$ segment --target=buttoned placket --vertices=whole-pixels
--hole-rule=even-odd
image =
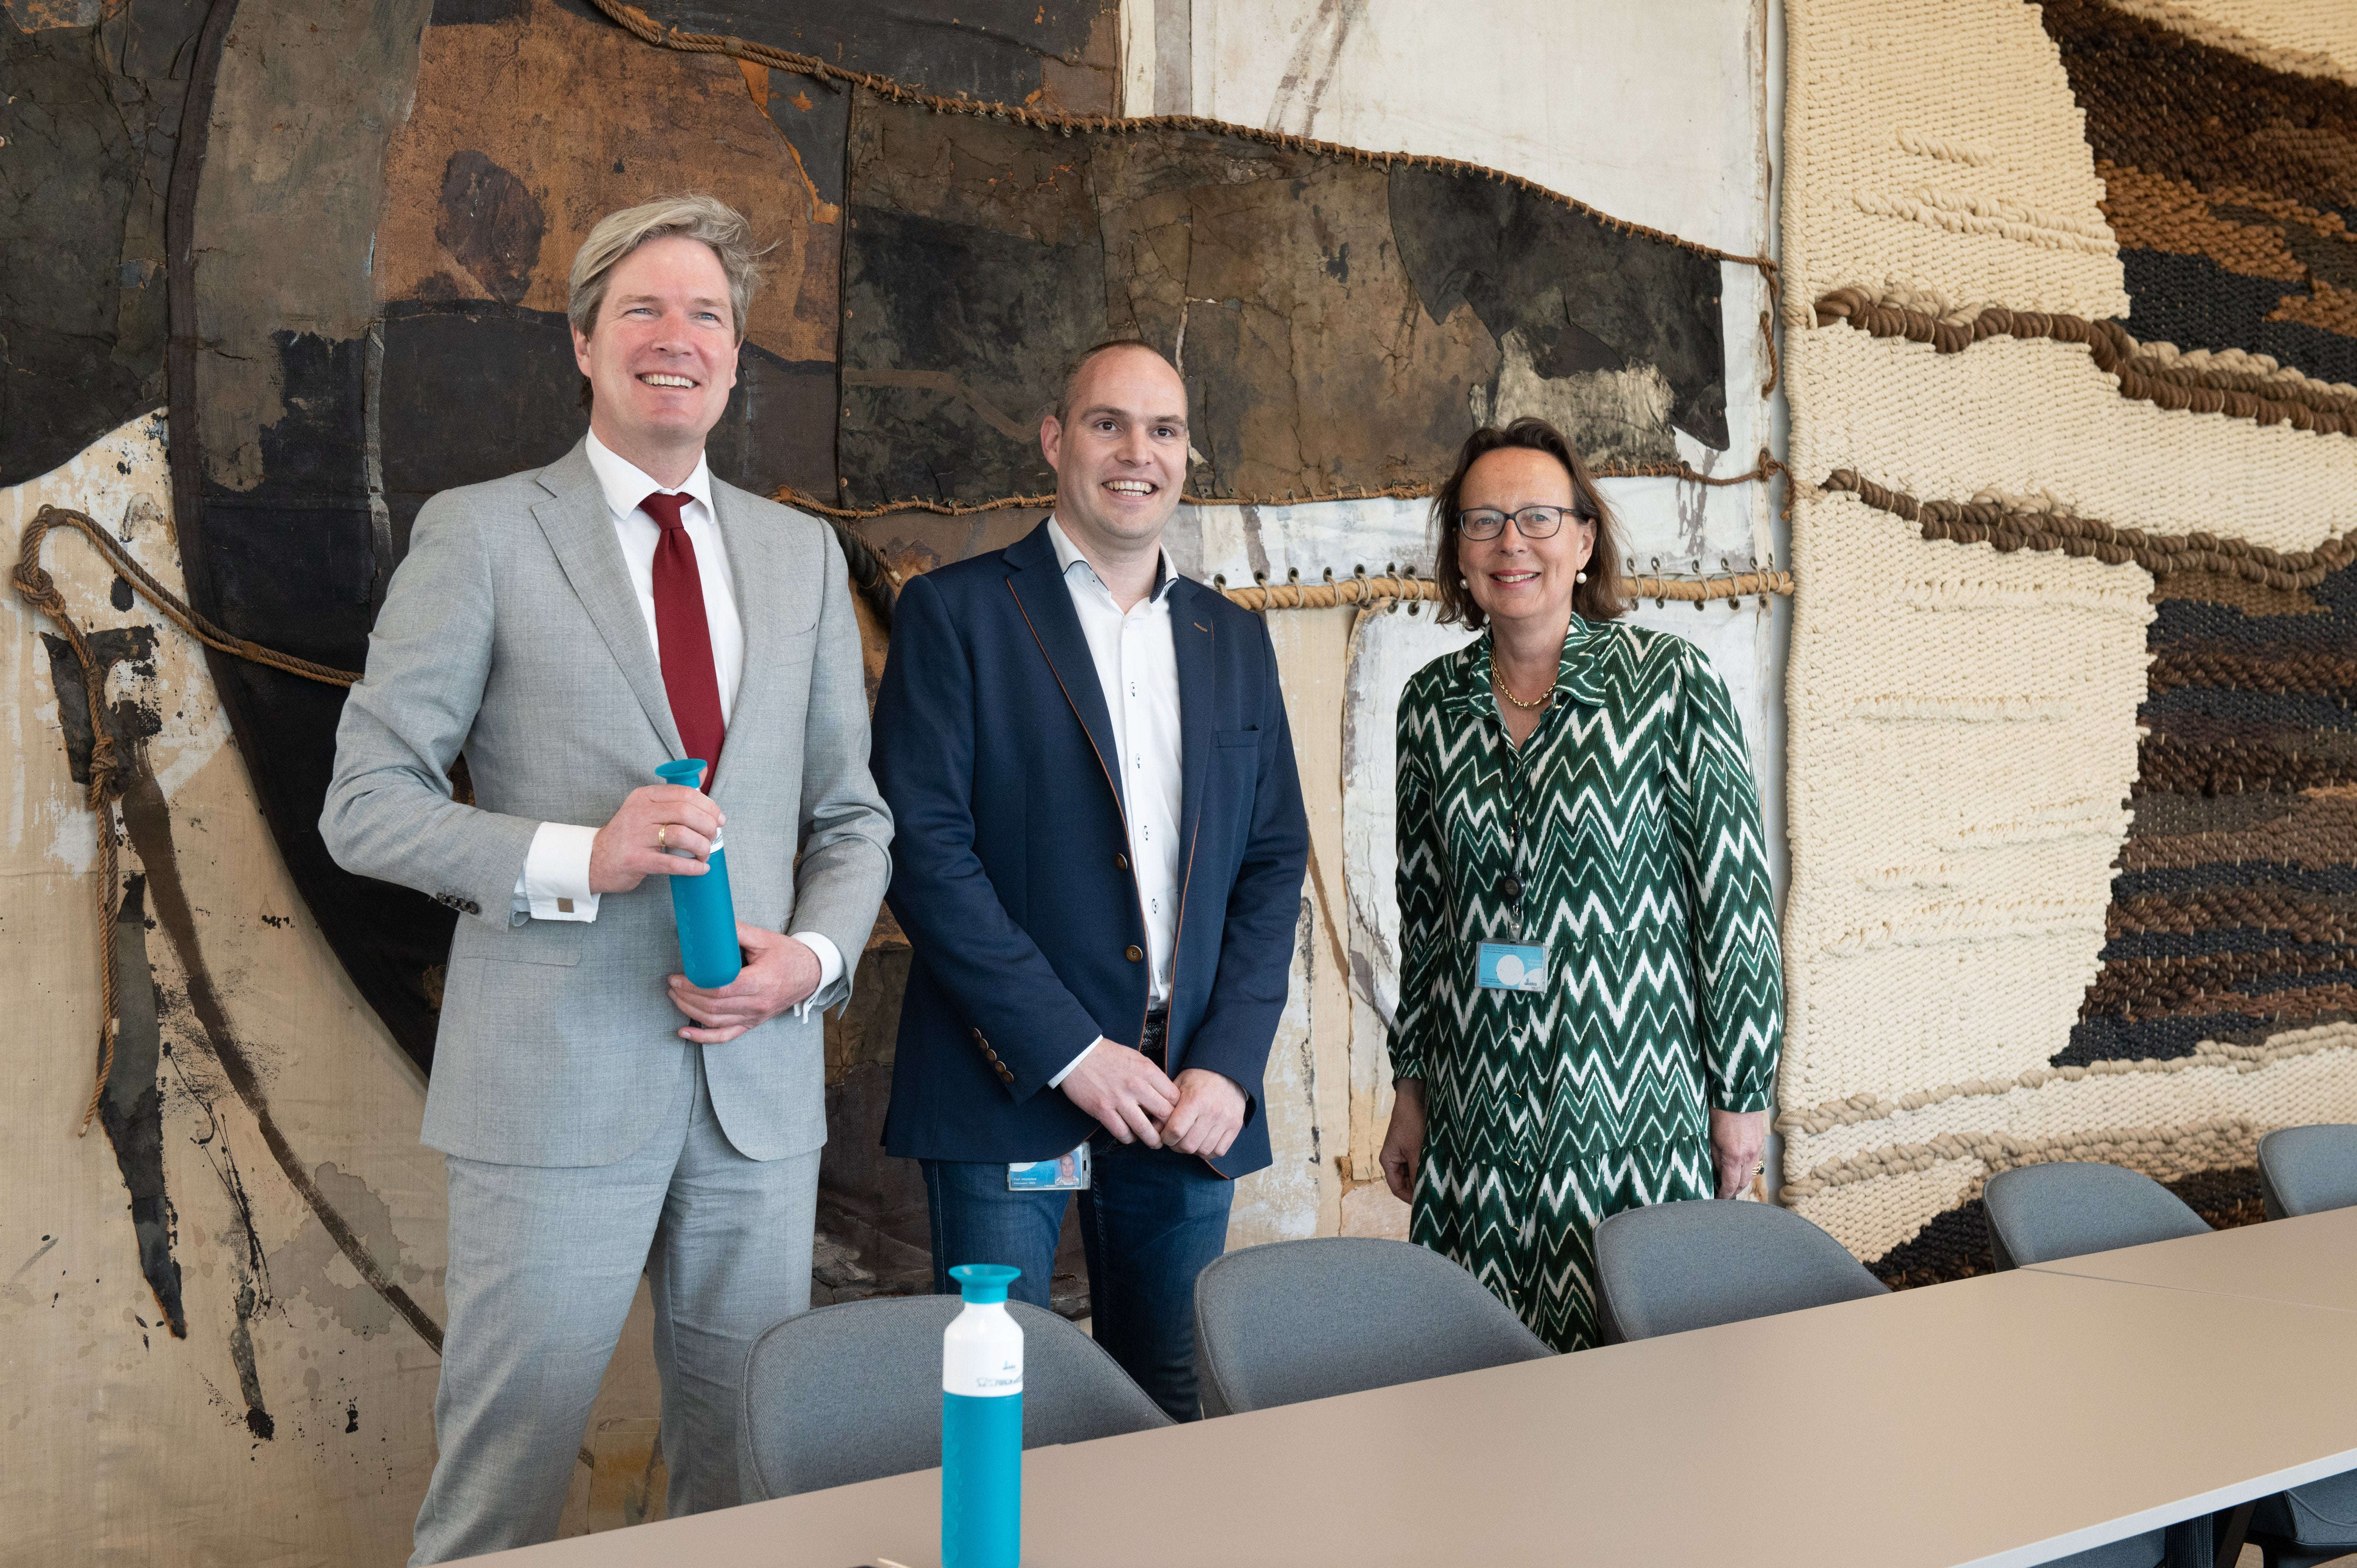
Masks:
[[[1491,693],[1489,716],[1494,724],[1505,812],[1508,867],[1497,888],[1509,911],[1508,940],[1525,943],[1524,900],[1529,891],[1523,873],[1528,858],[1524,854],[1523,813],[1529,792],[1529,762],[1566,700],[1558,683],[1554,701],[1518,746],[1507,727],[1502,699]],[[1506,993],[1506,1005],[1514,1011],[1514,1029],[1524,1049],[1535,1049],[1540,1043],[1533,1035],[1545,1011],[1546,995],[1516,990]],[[1516,1143],[1527,1152],[1546,1122],[1547,1105],[1554,1090],[1534,1086],[1526,1103],[1528,1113]],[[1547,955],[1550,990],[1554,982],[1555,957]],[[1534,1214],[1524,1220],[1525,1238],[1535,1219]]]
[[[1121,660],[1120,694],[1123,709],[1121,732],[1128,768],[1124,793],[1129,808],[1132,862],[1137,872],[1142,909],[1150,925],[1168,919],[1175,892],[1162,873],[1166,857],[1157,852],[1157,832],[1166,836],[1175,832],[1175,824],[1159,822],[1153,792],[1142,788],[1146,777],[1147,762],[1141,738],[1148,730],[1147,699],[1138,672],[1148,657],[1142,641],[1157,631],[1155,614],[1158,595],[1149,595],[1122,614],[1120,639]],[[1166,970],[1151,976],[1151,990],[1168,996],[1170,977]]]

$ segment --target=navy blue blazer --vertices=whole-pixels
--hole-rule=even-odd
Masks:
[[[900,591],[875,718],[871,770],[895,817],[894,871],[887,899],[914,947],[883,1141],[892,1155],[988,1162],[1053,1158],[1082,1142],[1099,1123],[1047,1083],[1097,1036],[1136,1046],[1149,1000],[1144,919],[1118,785],[1110,716],[1093,661],[1044,523],[1017,544],[915,577]],[[1169,1009],[1168,1071],[1209,1068],[1235,1080],[1248,1095],[1247,1123],[1213,1168],[1232,1178],[1271,1163],[1266,1118],[1260,1113],[1264,1067],[1286,995],[1308,846],[1307,823],[1273,649],[1264,623],[1212,590],[1182,578],[1168,590],[1180,698],[1182,868]]]

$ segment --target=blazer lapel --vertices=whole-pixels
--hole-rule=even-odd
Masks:
[[[1179,844],[1191,847],[1202,809],[1214,742],[1218,662],[1214,656],[1213,618],[1194,601],[1207,590],[1192,582],[1182,578],[1170,588],[1172,633],[1179,691],[1182,790]]]
[[[571,585],[673,760],[684,757],[653,646],[613,529],[606,499],[582,445],[539,475],[539,481],[552,495],[531,509]]]
[[[1086,732],[1118,803],[1125,811],[1125,798],[1120,787],[1110,717],[1092,656],[1066,585],[1057,569],[1057,556],[1044,523],[1002,553],[1010,569],[1006,583],[1068,703]]]

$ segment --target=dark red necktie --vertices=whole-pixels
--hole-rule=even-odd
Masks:
[[[668,697],[685,756],[707,762],[701,787],[708,793],[716,772],[725,728],[711,638],[694,548],[683,521],[683,510],[693,496],[658,492],[649,495],[640,506],[661,530],[652,563],[652,588],[660,662]]]

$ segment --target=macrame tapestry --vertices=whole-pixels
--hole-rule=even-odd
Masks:
[[[1786,929],[1792,1020],[1780,1093],[1786,1197],[1897,1284],[1958,1277],[1990,1266],[1978,1196],[1989,1174],[2044,1159],[2112,1160],[2164,1179],[2218,1224],[2257,1219],[2253,1147],[2274,1126],[2357,1118],[2357,17],[2346,5],[2279,0],[2050,0],[2045,5],[1792,0],[1790,17],[1784,306],[1793,426],[1795,620],[1788,687],[1793,871]]]

